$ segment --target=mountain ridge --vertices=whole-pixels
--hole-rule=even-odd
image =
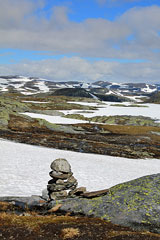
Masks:
[[[67,89],[74,94],[75,89],[83,89],[83,94],[87,96],[87,95],[92,98],[99,98],[100,100],[111,99],[107,96],[113,96],[118,101],[122,99],[125,99],[138,101],[138,97],[146,97],[153,93],[160,91],[160,84],[135,83],[113,83],[106,81],[97,81],[93,83],[88,83],[76,81],[67,81],[57,82],[44,79],[41,78],[9,75],[10,76],[0,76],[0,93],[9,92],[16,92],[20,93],[24,95],[29,95],[43,93],[47,93],[52,94],[61,89]],[[71,93],[67,93],[67,95],[69,94]],[[81,97],[81,92],[80,95]],[[85,94],[84,93],[85,90]]]

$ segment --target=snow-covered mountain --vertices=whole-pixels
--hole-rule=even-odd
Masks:
[[[157,91],[160,90],[160,84],[156,84],[134,83],[114,83],[102,81],[98,81],[94,83],[87,83],[75,81],[61,82],[56,82],[50,81],[43,79],[31,77],[15,76],[0,76],[0,92],[5,92],[10,91],[15,92],[19,92],[25,95],[37,94],[38,93],[46,93],[50,92],[51,93],[56,91],[59,89],[67,89],[65,88],[72,89],[83,89],[87,92],[88,92],[91,97],[96,97],[100,95],[102,95],[106,97],[110,95],[118,97],[125,97],[133,99],[139,96],[146,96],[149,94]]]

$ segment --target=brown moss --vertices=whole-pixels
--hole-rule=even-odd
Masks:
[[[18,240],[23,238],[25,240],[39,240],[37,239],[46,240],[61,240],[65,239],[80,240],[98,240],[96,239],[104,240],[108,240],[112,239],[117,240],[123,239],[128,240],[158,240],[160,237],[160,235],[147,232],[136,232],[128,228],[117,225],[112,224],[103,220],[96,218],[77,217],[65,216],[56,216],[52,215],[48,216],[38,216],[34,213],[30,213],[30,216],[19,216],[12,214],[0,213],[0,232],[1,234],[0,239],[9,239]]]
[[[107,130],[115,134],[121,134],[138,135],[149,135],[150,133],[150,131],[160,131],[160,128],[158,127],[141,126],[131,126],[115,125],[102,125],[104,126],[100,126],[105,130]]]

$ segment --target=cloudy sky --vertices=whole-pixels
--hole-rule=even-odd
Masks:
[[[94,82],[98,80],[104,80],[114,82],[141,82],[160,83],[160,0],[0,0],[0,75],[9,75],[13,74],[39,77],[57,81],[80,80],[88,82]]]

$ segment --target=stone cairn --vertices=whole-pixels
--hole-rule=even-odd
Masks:
[[[62,199],[67,197],[69,191],[71,192],[75,191],[76,188],[78,184],[77,180],[75,179],[71,170],[71,166],[70,165],[66,159],[59,158],[59,159],[54,160],[51,164],[51,166],[50,166],[52,170],[49,174],[50,175],[52,179],[48,182],[47,188],[49,197],[50,200],[54,199]]]

